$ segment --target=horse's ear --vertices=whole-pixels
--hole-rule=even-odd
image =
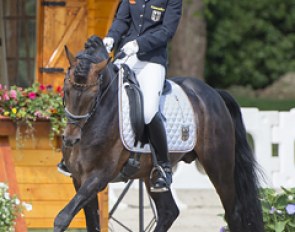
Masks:
[[[69,62],[70,66],[72,66],[76,63],[76,59],[73,54],[69,51],[68,47],[65,45],[64,49],[65,48],[66,55]]]

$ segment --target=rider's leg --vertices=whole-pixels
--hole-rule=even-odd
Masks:
[[[72,148],[64,146],[62,146],[62,153],[63,155],[61,160],[57,165],[57,170],[61,173],[66,176],[71,176],[72,174],[67,167],[64,160],[64,157],[67,158],[70,156],[72,149]]]
[[[70,176],[72,175],[66,166],[63,157],[60,162],[57,164],[57,168],[60,173],[66,176]]]
[[[162,119],[161,115],[159,112],[159,106],[161,94],[163,87],[165,79],[166,72],[165,68],[161,65],[153,63],[139,61],[130,67],[135,71],[143,96],[144,106],[144,116],[148,131],[148,135],[151,146],[154,148],[157,160],[160,167],[159,170],[151,181],[151,191],[155,192],[159,192],[168,191],[172,181],[172,177],[171,166],[168,157],[168,152],[166,134],[165,128]]]
[[[162,192],[169,191],[172,180],[172,172],[170,162],[168,157],[168,153],[166,133],[164,125],[162,119],[161,114],[158,112],[149,124],[147,124],[149,141],[151,145],[155,151],[160,168],[157,172],[153,172],[151,179],[151,192]]]

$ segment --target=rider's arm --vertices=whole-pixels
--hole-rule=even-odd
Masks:
[[[155,49],[162,46],[165,46],[169,40],[171,40],[175,33],[181,17],[182,11],[182,0],[169,0],[166,9],[162,24],[158,30],[148,33],[144,34],[136,39],[138,43],[139,47],[139,53],[145,53]]]
[[[110,29],[107,36],[113,38],[116,44],[119,40],[120,40],[121,36],[127,32],[130,26],[131,19],[130,12],[129,4],[128,0],[122,0],[119,7],[118,11]]]

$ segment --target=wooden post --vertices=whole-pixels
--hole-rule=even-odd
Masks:
[[[7,64],[6,57],[7,59],[6,52],[6,39],[4,27],[3,12],[2,13],[3,5],[3,1],[0,1],[0,36],[2,45],[1,43],[0,46],[0,83],[8,85],[9,83],[7,72]]]
[[[106,188],[106,189],[99,193],[98,196],[99,203],[100,219],[100,226],[101,232],[108,232],[108,226],[109,220],[108,215],[109,217],[108,202],[108,188]]]
[[[9,191],[11,195],[15,195],[19,196],[19,192],[17,184],[16,175],[14,168],[14,165],[12,157],[11,149],[9,143],[8,137],[2,136],[0,136],[0,166],[2,171],[0,173],[0,181],[3,182],[7,182],[9,186]],[[27,229],[24,218],[23,219],[20,215],[16,220],[16,232],[27,232]]]

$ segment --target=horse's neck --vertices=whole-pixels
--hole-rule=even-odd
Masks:
[[[102,143],[105,141],[110,139],[110,137],[117,137],[119,130],[118,104],[118,78],[117,74],[113,69],[113,64],[109,64],[106,70],[107,74],[107,81],[108,83],[106,89],[104,90],[108,92],[103,93],[103,97],[99,103],[95,112],[93,116],[89,121],[85,130],[84,135],[91,135],[97,137],[97,142]]]

